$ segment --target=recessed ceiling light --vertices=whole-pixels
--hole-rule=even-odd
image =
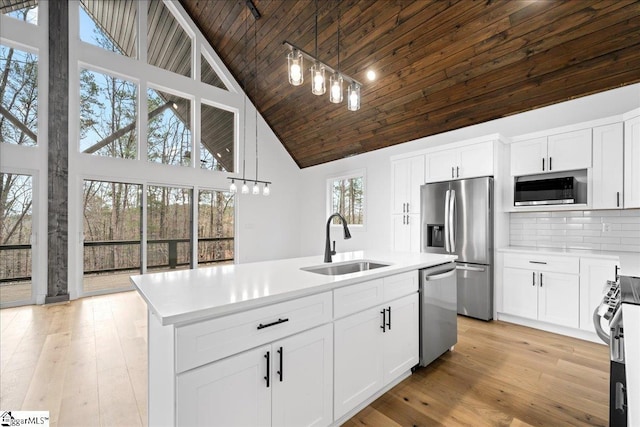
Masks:
[[[376,75],[375,71],[371,70],[368,70],[366,74],[367,77],[369,81],[374,81],[376,79]]]

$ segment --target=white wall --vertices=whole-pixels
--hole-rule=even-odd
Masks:
[[[324,248],[324,232],[326,220],[326,179],[331,176],[359,169],[366,169],[366,208],[367,222],[366,229],[352,232],[353,238],[347,241],[342,240],[342,236],[336,231],[331,234],[337,242],[337,251],[368,249],[390,249],[391,233],[390,206],[389,202],[391,179],[390,160],[391,156],[495,133],[510,137],[567,125],[621,114],[640,106],[640,83],[519,114],[420,139],[356,156],[301,170],[301,194],[299,206],[299,215],[303,222],[300,231],[300,255],[320,254]]]

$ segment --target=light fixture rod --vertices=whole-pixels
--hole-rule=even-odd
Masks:
[[[249,182],[267,184],[272,184],[272,182],[271,181],[267,181],[255,179],[246,179],[238,177],[227,177],[227,179],[232,180],[239,180]]]
[[[312,61],[316,61],[322,64],[326,69],[332,73],[338,72],[337,70],[323,62],[318,59],[309,53],[305,51],[299,47],[285,40],[282,44],[286,46],[291,50],[298,50],[302,55],[304,57],[308,60]],[[363,87],[363,84],[355,79],[343,73],[340,73],[344,80],[349,82],[358,84],[361,87]]]

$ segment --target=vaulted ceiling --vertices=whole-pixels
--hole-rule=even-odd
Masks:
[[[287,83],[285,39],[309,52],[314,52],[314,0],[252,0],[262,17],[256,21],[243,0],[179,0],[236,78],[299,166],[306,167],[514,114],[640,81],[640,0],[484,0],[480,1],[464,0],[318,0],[318,57],[334,68],[337,64],[337,19],[340,12],[340,64],[342,71],[363,83],[361,110],[348,112],[345,103],[338,105],[329,102],[328,95],[318,96],[311,94],[308,72],[303,86],[294,87]],[[257,31],[257,83],[254,70],[254,23]],[[372,82],[366,81],[365,72],[374,69],[379,78]]]

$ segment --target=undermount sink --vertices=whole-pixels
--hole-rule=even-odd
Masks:
[[[307,267],[301,268],[301,270],[312,272],[317,274],[330,275],[340,275],[370,270],[389,266],[390,264],[365,260],[356,261],[337,264],[325,264],[317,266]]]

